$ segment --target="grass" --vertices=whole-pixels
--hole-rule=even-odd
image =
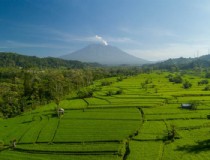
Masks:
[[[166,131],[166,126],[164,122],[162,121],[148,121],[143,124],[139,133],[134,139],[137,140],[155,140],[162,139],[164,134],[164,131]]]
[[[86,108],[87,106],[86,102],[84,100],[80,99],[68,99],[70,100],[65,100],[61,101],[59,105],[63,108],[66,109],[73,109]]]
[[[25,152],[19,152],[12,150],[7,150],[3,152],[0,152],[0,156],[1,160],[36,160],[71,160],[120,160],[121,158],[117,155],[72,155],[58,154],[60,155],[52,154],[37,154]]]
[[[76,110],[70,110],[66,111],[65,116],[64,115],[63,119],[72,119],[95,120],[140,120],[141,117],[140,114],[139,110],[136,108],[128,108],[130,109],[124,108],[112,108],[107,109],[101,108],[103,109],[94,109]]]
[[[132,141],[129,143],[130,149],[130,153],[127,158],[127,160],[159,160],[162,155],[163,146],[162,142],[158,141],[147,141],[143,142],[137,141]]]
[[[41,129],[38,137],[36,142],[52,142],[54,137],[54,135],[57,129],[58,123],[59,125],[59,119],[57,118],[50,118],[47,124],[48,125],[46,125]]]
[[[138,129],[139,125],[139,121],[132,121],[112,120],[83,120],[68,120],[63,119],[60,123],[58,130],[54,139],[54,142],[64,142],[67,140],[73,142],[77,142],[96,141],[121,141],[126,138]]]
[[[48,119],[41,119],[40,121],[36,122],[37,121],[32,122],[32,125],[24,134],[19,140],[20,143],[35,143],[39,137],[39,135],[43,128],[47,125],[48,121]]]

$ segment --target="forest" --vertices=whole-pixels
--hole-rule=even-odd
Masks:
[[[38,106],[42,105],[47,104],[53,101],[59,104],[60,100],[70,93],[74,92],[78,92],[80,88],[87,86],[91,84],[96,80],[108,77],[119,76],[129,76],[138,74],[142,70],[137,67],[105,67],[95,64],[96,65],[91,64],[74,61],[68,61],[62,60],[55,58],[42,58],[23,56],[14,53],[4,54],[1,53],[0,56],[1,61],[0,62],[0,109],[1,117],[8,118],[18,115],[27,110],[35,109]]]

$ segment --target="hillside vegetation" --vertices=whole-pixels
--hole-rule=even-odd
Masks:
[[[150,68],[152,67],[154,69],[166,69],[172,71],[176,71],[181,69],[182,70],[191,69],[198,70],[204,68],[210,67],[210,54],[199,57],[193,58],[184,58],[182,57],[173,59],[169,59],[165,61],[156,63],[148,66],[149,65],[145,65]]]
[[[58,58],[48,57],[44,58],[40,58],[33,56],[29,56],[21,55],[16,53],[0,52],[0,67],[18,67],[27,68],[31,68],[33,67],[42,69],[49,68],[63,68],[61,67],[70,68],[76,68],[95,67],[100,66],[99,64],[93,63],[83,63],[78,61],[68,60],[63,60]]]

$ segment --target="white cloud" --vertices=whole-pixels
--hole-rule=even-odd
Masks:
[[[100,36],[96,35],[95,37],[98,41],[103,43],[103,44],[107,46],[108,44],[106,40],[105,40]]]

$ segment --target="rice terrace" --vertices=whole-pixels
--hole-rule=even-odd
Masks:
[[[143,73],[135,76],[125,77],[119,81],[117,77],[108,78],[96,81],[94,83],[95,90],[91,98],[85,98],[67,97],[58,104],[66,111],[63,115],[57,116],[54,110],[57,104],[51,103],[31,111],[9,119],[1,120],[0,133],[2,148],[0,152],[0,159],[22,159],[35,159],[70,159],[81,160],[85,159],[106,160],[128,160],[143,159],[147,160],[190,159],[208,159],[209,155],[210,131],[210,119],[209,121],[210,110],[209,101],[210,91],[204,91],[206,84],[202,85],[197,84],[203,80],[203,76],[196,76],[193,72],[189,73],[182,73],[182,78],[191,83],[192,87],[185,89],[181,83],[170,82],[169,79],[179,73],[172,74],[165,71],[154,71],[151,73]],[[12,139],[16,139],[16,145],[14,149],[10,147]],[[182,104],[191,104],[195,107],[186,108],[182,107]],[[104,81],[109,82],[108,85],[102,85]],[[121,93],[117,94],[120,89]]]

